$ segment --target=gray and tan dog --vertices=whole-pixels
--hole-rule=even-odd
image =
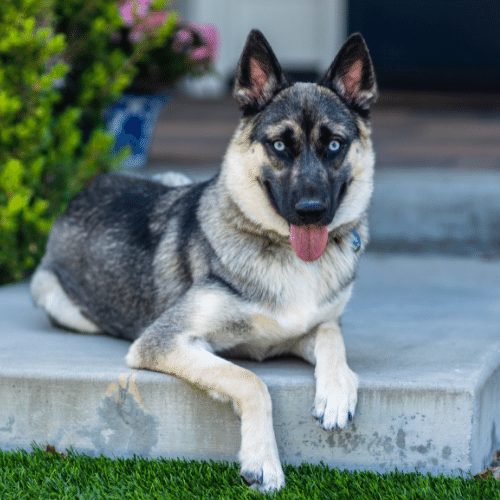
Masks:
[[[254,374],[218,356],[243,356],[259,360],[286,353],[296,355],[315,365],[316,388],[313,415],[325,430],[345,427],[355,412],[358,380],[347,364],[339,319],[350,296],[359,254],[367,240],[366,214],[372,191],[374,156],[370,137],[369,108],[377,93],[373,68],[365,42],[359,34],[351,35],[320,82],[288,84],[266,39],[257,31],[250,32],[238,66],[234,94],[244,114],[229,146],[219,174],[205,183],[172,186],[153,181],[117,175],[100,176],[71,202],[66,213],[58,219],[52,230],[45,255],[32,280],[31,291],[36,304],[43,308],[57,325],[85,333],[101,332],[133,341],[126,359],[129,366],[175,375],[207,391],[214,398],[232,402],[241,420],[241,473],[245,480],[260,491],[278,490],[285,484],[274,434],[270,396],[264,383]]]

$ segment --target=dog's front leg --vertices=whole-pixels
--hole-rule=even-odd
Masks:
[[[171,335],[162,335],[161,331],[154,325],[131,345],[126,361],[130,367],[148,369],[174,375],[191,383],[204,390],[217,399],[232,401],[234,409],[241,419],[241,446],[239,454],[242,477],[254,488],[262,492],[266,492],[280,489],[284,484],[284,476],[280,462],[273,428],[271,399],[266,385],[253,373],[215,355],[209,351],[204,341],[194,340],[184,332],[172,340]]]
[[[357,401],[358,380],[356,375],[348,366],[346,356],[345,347],[340,326],[335,322],[319,325],[316,330],[299,341],[293,349],[293,353],[301,357],[315,366],[316,392],[312,414],[326,431],[338,428],[344,428],[353,417]]]

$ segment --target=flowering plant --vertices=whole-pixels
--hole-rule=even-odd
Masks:
[[[164,30],[169,34],[161,39],[161,43],[147,45],[147,50],[142,51],[136,62],[137,73],[128,90],[135,92],[152,92],[164,90],[186,75],[201,75],[210,70],[216,56],[218,48],[218,32],[212,24],[192,23],[187,23],[180,20],[175,12],[167,10],[163,4],[149,0],[124,0],[119,5],[120,14],[123,21],[123,26],[115,36],[115,41],[130,54],[147,39],[154,38],[159,31]]]

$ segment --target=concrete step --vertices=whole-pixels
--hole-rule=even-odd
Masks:
[[[378,251],[401,251],[425,253],[433,252],[466,255],[500,256],[500,170],[437,168],[423,167],[425,168],[384,168],[376,172],[373,202],[370,210],[371,248]]]
[[[314,393],[313,368],[296,359],[279,359],[261,363],[238,362],[259,374],[269,386],[273,402],[275,428],[281,457],[287,463],[319,462],[350,469],[421,471],[446,474],[477,473],[490,463],[494,450],[500,448],[500,262],[454,258],[365,255],[354,294],[343,321],[349,361],[360,377],[359,407],[351,428],[327,433],[316,425],[310,413]],[[217,402],[180,380],[162,374],[127,369],[123,360],[129,343],[104,336],[88,336],[69,333],[51,327],[42,312],[31,307],[26,283],[0,288],[0,448],[30,448],[33,442],[54,445],[58,450],[72,447],[84,453],[117,456],[139,455],[234,460],[239,446],[239,423],[229,405]]]
[[[374,195],[370,213],[371,249],[377,251],[424,253],[442,253],[477,256],[500,256],[500,170],[496,169],[414,167],[402,168],[385,167],[376,170]],[[168,170],[181,171],[199,181],[212,175],[219,169],[217,165],[192,167],[171,165],[150,167],[134,173],[150,174]]]

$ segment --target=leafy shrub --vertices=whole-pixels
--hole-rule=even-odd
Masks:
[[[0,11],[0,283],[21,279],[35,266],[43,253],[47,235],[53,221],[64,209],[70,198],[98,173],[110,170],[117,160],[111,154],[114,139],[103,130],[102,111],[121,94],[134,78],[137,64],[142,57],[169,37],[173,28],[167,19],[162,27],[126,52],[113,41],[114,33],[123,28],[123,21],[114,2],[107,0],[2,0]]]

